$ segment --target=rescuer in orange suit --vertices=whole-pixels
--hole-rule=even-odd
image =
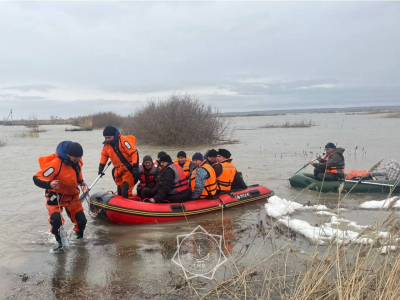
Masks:
[[[82,170],[83,162],[81,158],[83,155],[83,149],[79,143],[68,141],[64,141],[57,146],[56,153],[51,155],[40,157],[39,162],[41,170],[32,177],[35,185],[46,190],[45,194],[47,201],[46,206],[50,216],[49,221],[51,225],[50,231],[55,235],[58,245],[57,250],[62,249],[61,239],[59,234],[59,230],[64,221],[61,214],[64,207],[68,215],[74,224],[74,228],[77,238],[82,238],[87,222],[79,195],[79,185],[85,186],[82,175]]]
[[[140,175],[139,172],[139,155],[135,145],[135,136],[122,136],[118,128],[119,127],[109,125],[103,130],[103,135],[105,139],[103,149],[102,148],[98,174],[101,175],[109,158],[114,166],[114,177],[117,188],[117,194],[126,198],[132,198],[132,190]]]

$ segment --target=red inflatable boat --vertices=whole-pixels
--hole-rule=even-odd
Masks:
[[[144,224],[168,222],[185,219],[220,210],[265,200],[274,195],[273,191],[264,186],[254,185],[245,190],[233,191],[220,195],[215,199],[202,199],[192,200],[181,203],[150,203],[132,199],[126,199],[111,193],[98,192],[92,195],[90,201],[90,210],[94,213],[107,218],[112,223],[129,225],[138,224]]]

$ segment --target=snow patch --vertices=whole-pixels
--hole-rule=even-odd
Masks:
[[[393,207],[400,208],[400,197],[396,196],[388,199],[382,200],[374,200],[365,202],[361,204],[360,205],[361,208],[373,209],[388,208],[391,203],[394,202],[395,202],[393,206]]]
[[[341,218],[336,214],[328,211],[330,209],[323,205],[305,206],[297,202],[282,199],[277,196],[272,196],[265,205],[267,215],[277,219],[278,223],[287,227],[291,230],[303,236],[312,243],[320,245],[326,244],[328,242],[335,241],[338,243],[350,243],[365,244],[372,243],[375,237],[384,238],[388,237],[388,232],[370,231],[367,233],[362,234],[364,229],[370,227],[368,226],[360,225],[353,221]],[[319,225],[312,225],[306,221],[297,219],[290,218],[288,215],[294,214],[297,211],[309,211],[316,215],[324,215],[329,217],[327,222]]]
[[[381,254],[386,254],[390,251],[394,251],[396,250],[396,246],[384,246],[381,251]]]

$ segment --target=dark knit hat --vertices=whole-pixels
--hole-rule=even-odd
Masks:
[[[68,146],[67,150],[67,154],[74,157],[82,157],[83,155],[83,150],[82,146],[79,143],[73,142]]]
[[[153,162],[152,157],[147,155],[148,156],[144,156],[143,159],[143,163],[147,162],[145,161],[149,161]]]
[[[336,146],[332,143],[330,142],[326,144],[325,147],[326,148],[336,148]]]
[[[172,160],[170,156],[166,154],[162,156],[159,158],[160,163],[161,162],[165,162],[172,163]]]
[[[197,152],[192,156],[192,160],[199,160],[203,161],[204,159],[203,160],[203,155],[201,153]]]
[[[163,156],[166,155],[167,155],[167,153],[163,151],[160,151],[157,156],[158,159]]]
[[[116,135],[116,131],[115,127],[114,127],[110,125],[106,127],[103,131],[103,136],[114,136]]]
[[[226,158],[230,158],[231,156],[231,154],[228,150],[224,149],[219,149],[217,153],[217,154],[222,156]]]
[[[185,157],[186,159],[187,156],[185,152],[183,151],[179,151],[177,154],[177,158],[180,157]]]
[[[217,151],[214,149],[212,149],[208,151],[205,156],[208,157],[217,157]]]

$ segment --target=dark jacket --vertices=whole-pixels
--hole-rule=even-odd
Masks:
[[[157,162],[158,166],[157,170],[156,179],[156,183],[154,187],[152,189],[152,195],[156,195],[161,186],[162,182],[162,175],[161,166],[158,160]]]
[[[332,155],[327,162],[323,161],[316,163],[313,164],[314,167],[321,170],[321,172],[325,172],[326,168],[328,167],[332,167],[337,166],[338,163],[344,160],[343,154],[345,150],[344,148],[336,148],[335,150],[335,154]]]
[[[159,188],[156,194],[153,198],[157,204],[165,200],[167,200],[172,203],[178,203],[192,199],[191,198],[191,190],[189,189],[182,192],[177,192],[179,193],[170,195],[170,191],[173,189],[174,185],[175,174],[173,170],[167,166],[161,172],[161,178],[162,180]]]

